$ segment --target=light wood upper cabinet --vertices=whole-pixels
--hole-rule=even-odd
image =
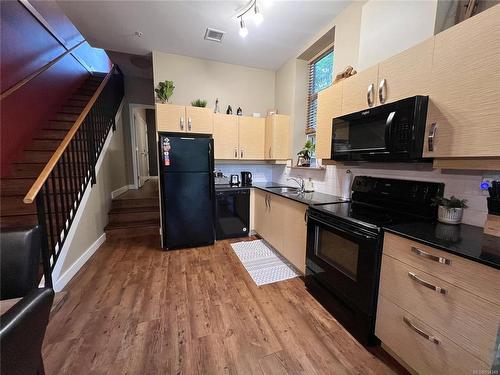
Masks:
[[[264,160],[265,135],[265,118],[257,118],[245,116],[239,116],[239,158],[246,160]]]
[[[500,41],[500,5],[497,5],[435,36],[434,56],[431,77],[430,96],[424,152],[425,157],[477,157],[500,156]],[[432,147],[429,143],[428,135],[434,126],[435,133]]]
[[[217,113],[213,115],[213,127],[214,149],[214,155],[215,159],[237,159],[239,155],[238,152],[238,117],[236,116]]]
[[[342,114],[348,114],[354,112],[360,111],[367,108],[375,106],[378,104],[377,93],[378,71],[378,65],[376,65],[358,73],[354,76],[350,77],[343,81],[342,106]]]
[[[197,133],[212,134],[213,130],[213,111],[209,108],[203,108],[199,107],[187,106],[186,109],[186,125],[187,132],[193,133]]]
[[[430,75],[432,67],[434,44],[434,37],[423,42],[396,55],[380,63],[378,69],[378,81],[376,91],[378,104],[385,104],[416,95],[429,95],[429,88],[431,80]]]
[[[332,128],[332,119],[341,115],[342,113],[342,93],[343,83],[342,81],[323,90],[318,93],[317,118],[316,137],[316,157],[322,159],[331,159]]]
[[[171,132],[186,132],[185,121],[185,107],[171,104],[156,103],[156,126],[158,131]]]
[[[286,115],[275,114],[267,117],[265,125],[265,159],[282,160],[290,158],[290,118]]]
[[[157,131],[178,132],[198,133],[207,134],[212,134],[213,130],[213,114],[211,110],[207,108],[193,107],[189,106],[187,107],[170,104],[156,103],[156,121]]]

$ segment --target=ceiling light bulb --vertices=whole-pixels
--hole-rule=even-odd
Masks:
[[[257,26],[261,24],[263,21],[263,16],[259,9],[257,5],[257,3],[255,3],[254,10],[254,21]]]
[[[240,26],[239,35],[243,38],[245,38],[248,34],[248,30],[245,25],[245,23],[242,17],[240,19]]]

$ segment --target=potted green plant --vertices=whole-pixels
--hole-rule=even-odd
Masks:
[[[207,103],[207,100],[198,99],[191,102],[191,105],[195,107],[206,107]]]
[[[158,83],[158,87],[155,90],[156,93],[159,100],[163,103],[168,103],[169,98],[173,95],[173,92],[175,88],[173,81],[170,81],[166,80],[166,81]]]
[[[307,140],[302,150],[297,153],[298,157],[298,166],[309,167],[311,158],[313,155],[315,151],[315,145],[311,140]]]
[[[460,224],[463,216],[463,210],[468,207],[466,199],[461,199],[451,196],[450,198],[440,197],[434,199],[433,201],[435,205],[438,205],[438,221],[448,224]]]

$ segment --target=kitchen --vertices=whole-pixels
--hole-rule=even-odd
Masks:
[[[96,263],[102,262],[108,286],[112,277],[132,288],[118,287],[120,297],[107,290],[96,304],[108,298],[118,300],[136,313],[139,328],[122,338],[128,348],[146,347],[138,351],[123,349],[116,338],[112,342],[118,365],[137,373],[300,373],[497,374],[500,370],[500,75],[500,4],[486,1],[468,1],[463,7],[449,1],[403,2],[368,1],[302,4],[306,19],[324,10],[331,19],[305,33],[267,22],[270,17],[290,17],[289,25],[299,24],[300,15],[289,2],[248,1],[222,27],[214,14],[225,6],[223,1],[205,12],[215,20],[202,25],[205,37],[189,46],[188,37],[166,49],[150,48],[154,103],[157,149],[160,246],[156,235],[138,236],[136,245],[116,237],[111,244],[114,264],[100,251],[90,269],[98,275]],[[274,32],[272,40],[291,32],[280,50],[258,36]],[[112,307],[110,317],[129,326],[128,314]],[[136,44],[150,42],[146,25],[133,39]],[[301,39],[301,46],[293,45],[291,38]],[[53,335],[51,345],[60,345]]]

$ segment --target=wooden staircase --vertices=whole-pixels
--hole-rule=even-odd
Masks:
[[[31,144],[23,152],[19,159],[13,164],[10,175],[0,179],[0,230],[10,230],[31,227],[37,224],[36,204],[23,204],[23,198],[26,194],[42,170],[87,104],[103,79],[105,75],[94,75],[86,80],[82,86],[77,90],[73,94],[61,108],[58,112],[54,114],[38,133],[34,135]],[[65,188],[61,189],[66,194],[70,194],[75,191],[70,184]],[[58,185],[57,177],[54,184]],[[82,149],[77,152],[87,151]]]
[[[158,190],[158,184],[156,180],[151,180],[146,182],[141,189],[129,191],[114,199],[113,199],[111,209],[109,213],[109,222],[105,229],[108,238],[119,239],[119,238],[152,234],[159,235],[160,219],[160,212]]]

